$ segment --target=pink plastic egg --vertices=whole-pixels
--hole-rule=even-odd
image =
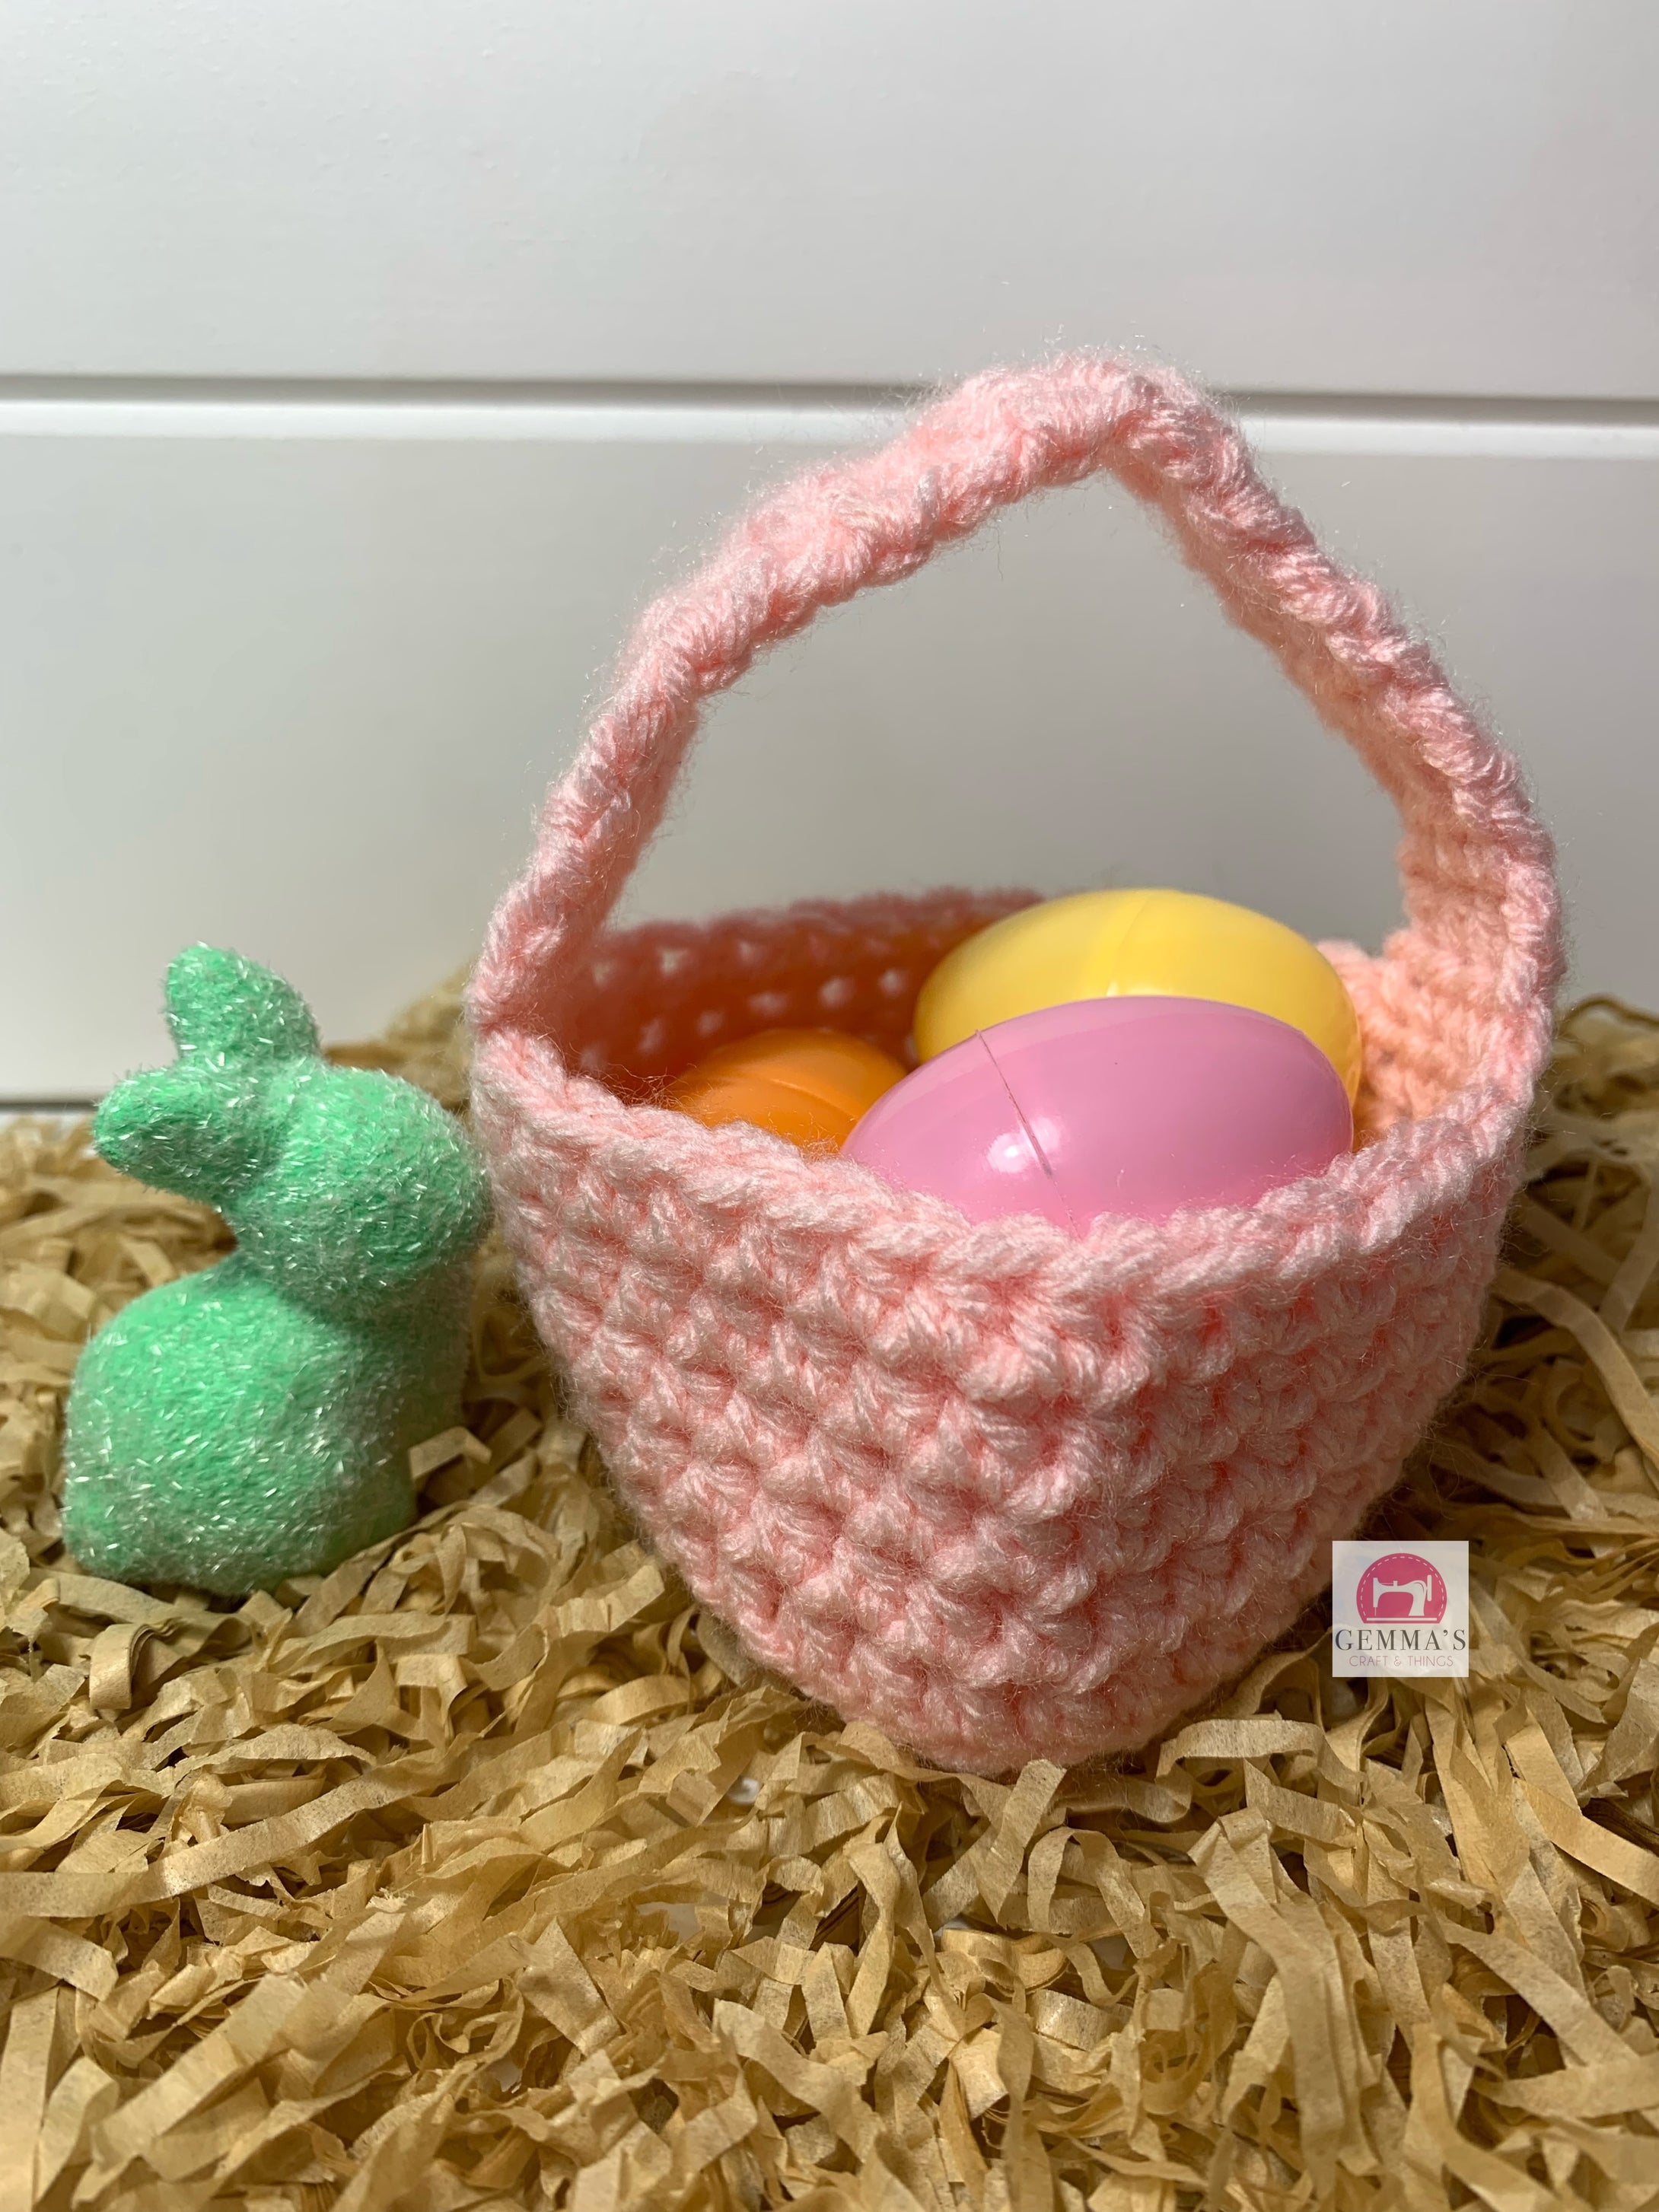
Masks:
[[[1034,1212],[1079,1233],[1103,1213],[1160,1220],[1182,1209],[1249,1204],[1271,1188],[1321,1170],[1353,1142],[1350,1101],[1330,1060],[1297,1028],[1249,1008],[1196,999],[1144,996],[1077,1001],[1024,1014],[983,1030],[927,1062],[875,1103],[858,1123],[842,1152],[897,1185],[945,1198],[975,1220]]]

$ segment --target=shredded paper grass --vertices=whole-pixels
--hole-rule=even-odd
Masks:
[[[64,1556],[53,1497],[61,1403],[80,1344],[122,1302],[224,1249],[213,1217],[124,1180],[90,1156],[83,1131],[15,1124],[0,1151],[0,2211],[459,2212],[459,2208],[1043,2208],[1045,2212],[1488,2205],[1501,2212],[1659,2205],[1659,1022],[1599,1001],[1571,1016],[1485,1340],[1463,1392],[1376,1522],[1377,1534],[1469,1540],[1474,1638],[1470,1679],[1350,1684],[1328,1672],[1328,1618],[1316,1610],[1231,1694],[1139,1756],[1070,1775],[1040,1762],[1003,1784],[929,1771],[762,1675],[629,1532],[584,1436],[566,1419],[498,1252],[481,1263],[465,1425],[416,1453],[426,1510],[416,1528],[329,1576],[232,1606],[96,1580]],[[347,1058],[397,1068],[457,1104],[463,1091],[453,993]]]

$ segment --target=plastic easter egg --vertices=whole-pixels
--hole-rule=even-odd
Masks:
[[[708,1126],[748,1122],[805,1148],[837,1150],[869,1107],[905,1076],[902,1063],[857,1037],[836,1031],[799,1029],[766,1031],[716,1050],[675,1081],[664,1101]]]
[[[879,1099],[854,1130],[842,1152],[895,1184],[949,1200],[975,1220],[1033,1212],[1079,1233],[1103,1213],[1158,1220],[1182,1209],[1249,1204],[1271,1188],[1321,1170],[1353,1142],[1350,1101],[1330,1060],[1296,1027],[1249,1008],[1192,998],[1144,996],[1072,1002],[1003,1021],[937,1054]]]
[[[1188,997],[1233,1003],[1271,1016],[1303,1031],[1332,1060],[1352,1102],[1361,1075],[1362,1048],[1358,1021],[1345,987],[1332,965],[1309,940],[1268,916],[1219,900],[1169,890],[1095,891],[1046,902],[1012,914],[963,942],[932,971],[917,1000],[913,1029],[918,1055],[925,1062],[980,1030],[1040,1008],[1077,1000],[1145,995]]]

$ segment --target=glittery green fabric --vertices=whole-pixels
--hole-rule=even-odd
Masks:
[[[470,1297],[470,1258],[485,1229],[489,1200],[482,1170],[462,1129],[428,1096],[392,1076],[328,1066],[306,1006],[281,979],[231,953],[200,945],[181,953],[168,973],[167,1006],[179,1060],[118,1085],[99,1109],[94,1141],[105,1159],[145,1181],[216,1205],[238,1236],[238,1250],[213,1268],[143,1295],[107,1324],[82,1352],[68,1406],[63,1507],[65,1537],[78,1561],[94,1572],[127,1581],[170,1581],[234,1595],[329,1566],[412,1517],[408,1449],[458,1419]]]

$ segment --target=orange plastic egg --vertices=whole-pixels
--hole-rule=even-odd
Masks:
[[[719,1048],[675,1080],[664,1102],[709,1126],[747,1122],[807,1149],[837,1150],[871,1105],[903,1078],[907,1071],[896,1059],[856,1037],[836,1031],[799,1029],[767,1031]]]

